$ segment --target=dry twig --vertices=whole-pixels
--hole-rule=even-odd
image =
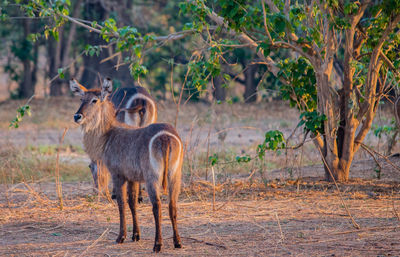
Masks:
[[[64,139],[65,136],[68,130],[68,128],[65,128],[61,138],[60,141],[59,146],[57,150],[56,165],[55,176],[55,180],[57,196],[59,200],[59,207],[61,211],[63,208],[62,188],[61,181],[60,183],[59,166],[59,156],[60,150],[62,146]]]
[[[85,256],[85,255],[89,249],[93,248],[97,243],[105,237],[105,236],[110,230],[108,227],[100,236],[100,237],[96,239],[93,243],[86,248],[85,251],[84,251],[78,256]]]
[[[330,169],[320,148],[318,148],[319,151],[325,166],[327,169],[336,187],[339,194],[340,199],[343,205],[344,206],[347,213],[351,220],[353,225],[356,229],[360,229],[361,228],[359,224],[355,221],[348,208],[345,202],[344,201],[342,194],[339,188],[335,178],[334,177]]]

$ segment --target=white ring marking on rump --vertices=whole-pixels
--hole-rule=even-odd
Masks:
[[[152,151],[152,147],[154,140],[158,137],[162,135],[167,135],[173,137],[179,144],[179,150],[178,157],[173,166],[173,170],[171,171],[175,172],[180,162],[181,156],[182,146],[181,142],[178,137],[173,134],[169,132],[164,130],[159,132],[152,137],[149,143],[149,157],[150,163],[153,169],[155,170],[159,170],[158,164],[159,164],[154,156]]]
[[[150,103],[152,106],[152,119],[150,123],[154,123],[155,121],[155,104],[153,100],[147,96],[143,94],[139,93],[136,93],[128,100],[126,105],[125,107],[127,110],[135,99],[143,99]],[[134,122],[129,116],[128,112],[125,111],[125,123],[136,126],[138,124],[133,124]],[[127,121],[131,121],[131,123],[129,122]]]

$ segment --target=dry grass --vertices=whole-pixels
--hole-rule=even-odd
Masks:
[[[184,187],[180,199],[178,220],[184,248],[177,250],[173,249],[171,229],[164,198],[162,219],[163,223],[164,247],[161,255],[194,256],[215,255],[230,256],[290,256],[363,256],[396,255],[400,250],[399,222],[395,214],[400,203],[399,187],[390,183],[372,187],[368,181],[358,180],[342,186],[353,189],[345,193],[345,200],[362,229],[354,230],[332,185],[315,179],[301,181],[299,189],[297,184],[286,181],[275,188],[270,186],[266,188],[257,181],[220,185],[217,191],[216,211],[212,211],[212,204],[209,200],[213,190],[205,183],[195,183]],[[89,184],[64,183],[63,187],[65,200],[63,211],[58,210],[54,183],[28,185],[20,184],[8,189],[2,188],[1,200],[0,255],[56,255],[67,256],[78,255],[85,251],[85,256],[144,255],[152,255],[152,249],[154,229],[151,207],[147,200],[139,207],[139,222],[141,226],[142,240],[135,243],[128,241],[121,245],[115,243],[119,225],[115,206],[105,201],[97,201]],[[235,192],[235,197],[228,197]],[[132,228],[128,224],[128,232]]]
[[[5,183],[12,184],[21,182],[54,181],[54,173],[56,166],[56,159],[54,158],[56,149],[54,146],[29,146],[21,149],[11,145],[2,145],[0,148],[0,183]],[[90,177],[88,170],[86,158],[82,158],[77,154],[83,155],[82,151],[71,146],[66,146],[59,150],[65,158],[60,163],[60,176],[63,181],[88,181]]]

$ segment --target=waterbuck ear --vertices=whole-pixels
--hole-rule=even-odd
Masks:
[[[101,99],[102,101],[106,99],[106,97],[112,93],[112,88],[113,90],[112,83],[112,82],[110,78],[105,78],[102,85],[101,95]]]
[[[79,96],[83,96],[87,90],[85,87],[78,83],[76,79],[72,78],[70,81],[70,89],[73,93],[75,95]]]

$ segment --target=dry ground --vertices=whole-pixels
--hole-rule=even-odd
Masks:
[[[163,226],[164,246],[161,255],[193,256],[370,256],[398,256],[400,252],[400,230],[397,210],[400,206],[399,183],[356,180],[341,185],[345,203],[361,228],[357,230],[353,227],[337,192],[332,185],[315,178],[309,178],[297,183],[280,180],[266,187],[259,183],[239,182],[218,187],[217,198],[215,205],[216,211],[212,210],[212,189],[205,183],[195,183],[184,188],[180,199],[178,220],[184,248],[175,250],[172,243],[172,233],[167,212],[166,200],[163,201]],[[116,207],[104,200],[100,201],[93,195],[90,183],[63,183],[64,209],[60,211],[55,195],[55,185],[51,183],[44,184],[3,186],[1,190],[0,217],[0,256],[137,256],[152,255],[154,226],[151,208],[147,198],[138,211],[142,235],[140,242],[133,242],[129,239],[122,245],[114,243],[120,226]]]
[[[216,165],[215,170],[216,174],[216,200],[213,212],[213,187],[210,172],[206,164],[207,154],[218,153],[223,161],[234,159],[236,155],[251,154],[268,129],[282,129],[287,137],[297,123],[297,112],[278,102],[274,103],[251,105],[218,105],[213,108],[204,104],[188,104],[182,107],[178,122],[178,129],[187,147],[184,175],[184,183],[180,197],[178,221],[184,248],[177,250],[173,249],[171,228],[167,212],[167,200],[163,199],[163,225],[164,247],[160,255],[198,256],[400,256],[400,171],[381,159],[381,180],[376,179],[376,165],[369,155],[360,150],[351,170],[351,181],[340,184],[341,195],[332,183],[322,182],[323,172],[318,155],[310,142],[298,151],[283,152],[279,155],[268,153],[266,163]],[[24,119],[19,130],[7,130],[8,122],[14,117],[16,108],[24,102],[8,101],[0,104],[0,179],[5,184],[0,184],[0,256],[118,256],[153,255],[154,224],[151,207],[146,197],[138,212],[142,235],[140,243],[128,240],[122,245],[115,244],[119,223],[117,207],[99,196],[93,190],[87,167],[88,160],[82,150],[80,130],[70,121],[79,103],[76,98],[61,98],[47,100],[33,100],[32,105],[32,117]],[[61,152],[60,165],[62,179],[64,210],[59,210],[54,181],[55,158],[59,140],[64,127],[69,127]],[[176,118],[173,103],[160,103],[159,121],[172,121]],[[383,141],[369,135],[366,142],[376,150],[384,149]],[[352,224],[345,206],[361,228],[357,229]],[[400,166],[400,159],[394,157],[389,159],[396,166]],[[379,119],[386,123],[389,111]],[[292,144],[301,139],[299,130]],[[128,218],[128,231],[131,223]]]

